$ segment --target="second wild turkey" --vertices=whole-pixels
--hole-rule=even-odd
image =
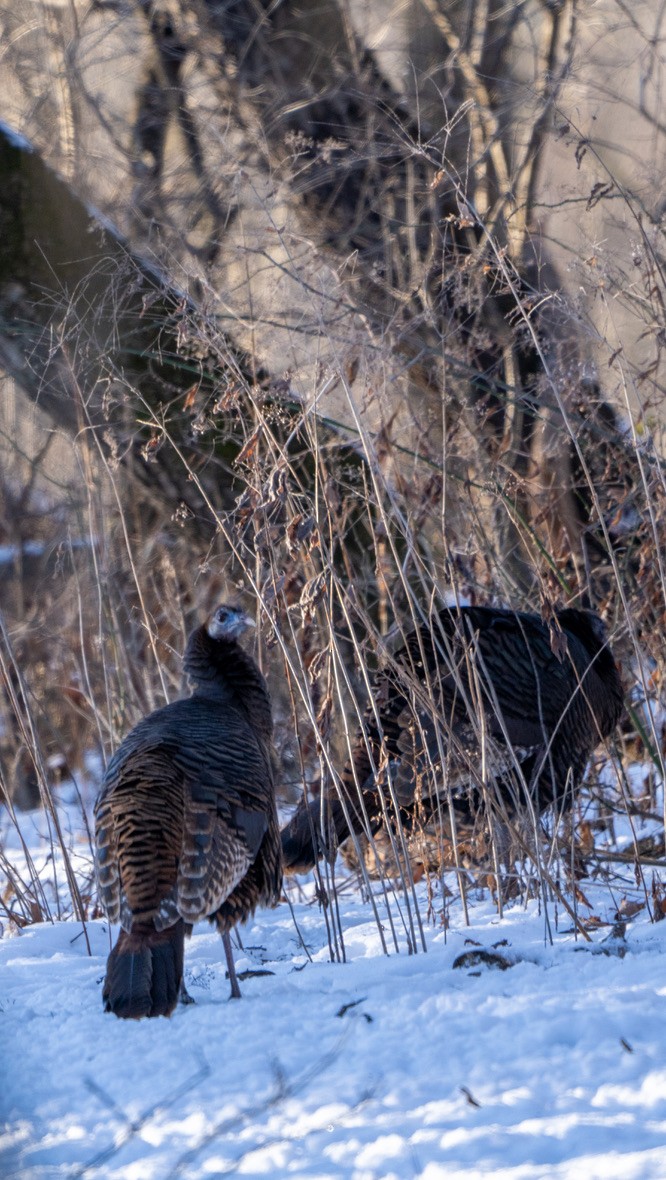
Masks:
[[[208,917],[223,937],[233,996],[239,996],[229,936],[230,929],[253,914],[256,906],[277,904],[282,882],[279,829],[275,804],[271,704],[265,680],[254,660],[242,648],[237,639],[252,622],[238,607],[222,605],[188,637],[183,666],[193,686],[192,695],[157,710],[140,722],[126,737],[110,761],[95,807],[97,879],[101,901],[110,921],[122,924],[119,937],[109,956],[103,993],[105,1009],[127,1019],[170,1014],[176,1005],[182,984],[185,935],[196,921]]]
[[[409,826],[417,810],[425,820],[435,812],[444,796],[451,799],[456,815],[468,822],[481,807],[487,787],[513,815],[529,801],[538,815],[550,804],[568,804],[581,783],[588,759],[599,742],[610,735],[624,711],[622,686],[601,619],[592,612],[570,608],[556,611],[550,625],[534,614],[482,605],[439,610],[430,623],[413,631],[387,667],[377,676],[363,731],[358,734],[337,790],[330,787],[325,800],[326,832],[321,833],[321,800],[302,801],[282,833],[283,863],[288,872],[308,872],[318,858],[355,832],[377,831],[394,803]],[[384,804],[377,786],[383,785]],[[481,774],[482,747],[485,774]]]

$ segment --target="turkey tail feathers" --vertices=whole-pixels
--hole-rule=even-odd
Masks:
[[[170,1016],[178,1001],[183,973],[185,924],[179,919],[175,924],[159,932],[151,926],[143,930],[135,928],[132,933],[121,930],[118,940],[108,958],[103,994],[105,1011],[112,1012],[120,1018],[139,1019],[143,1017]]]

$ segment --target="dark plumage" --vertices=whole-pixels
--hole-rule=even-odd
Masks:
[[[189,637],[183,664],[192,684],[192,695],[159,709],[140,722],[126,737],[109,763],[95,808],[98,884],[101,901],[111,922],[121,922],[120,936],[108,959],[103,995],[106,1010],[122,1017],[169,1015],[176,1005],[182,984],[184,937],[195,921],[208,917],[223,936],[234,996],[239,995],[228,931],[253,913],[256,905],[275,905],[281,890],[280,841],[274,794],[271,705],[266,683],[254,660],[241,648],[237,638],[252,621],[237,608],[223,605]]]
[[[374,831],[383,820],[377,781],[383,784],[386,801],[393,797],[409,823],[417,806],[426,818],[437,808],[439,798],[448,791],[457,814],[466,819],[479,809],[483,795],[479,714],[483,719],[485,778],[511,812],[526,803],[526,790],[538,814],[550,804],[567,802],[580,784],[589,757],[600,740],[610,735],[623,711],[623,692],[602,621],[592,612],[566,608],[557,612],[550,626],[536,615],[489,607],[443,608],[431,623],[411,633],[390,664],[375,680],[374,701],[366,712],[365,731],[356,738],[353,756],[341,775],[344,806],[334,788],[325,803],[337,844],[354,831],[365,831],[364,810]],[[301,803],[282,833],[283,862],[288,871],[307,871],[326,849],[320,828],[320,800]]]

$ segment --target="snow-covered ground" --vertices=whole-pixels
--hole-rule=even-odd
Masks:
[[[630,1180],[666,1179],[666,921],[651,924],[645,907],[628,920],[624,939],[612,931],[618,905],[646,900],[629,869],[624,886],[582,881],[583,892],[599,925],[589,943],[574,935],[568,915],[548,906],[552,944],[537,900],[509,908],[500,922],[489,894],[474,890],[470,898],[471,926],[466,928],[458,900],[447,901],[448,930],[441,923],[442,898],[435,892],[425,932],[428,953],[405,953],[384,955],[372,908],[349,883],[341,892],[340,909],[347,963],[330,962],[324,918],[310,887],[290,889],[293,905],[262,912],[240,932],[244,949],[236,952],[238,971],[269,972],[244,978],[242,1001],[229,1001],[222,943],[208,926],[197,928],[186,950],[186,984],[195,1004],[179,1007],[171,1019],[124,1023],[102,1012],[101,983],[110,940],[105,921],[88,922],[89,955],[80,925],[72,920],[32,925],[0,939],[0,1052],[4,1067],[0,1101],[4,1132],[0,1152],[2,1177],[121,1177],[127,1180],[214,1177],[230,1174],[368,1180],[496,1177],[529,1180],[553,1177]],[[480,947],[502,956],[505,969],[457,958]],[[48,852],[31,842],[39,873],[51,871]],[[417,886],[424,921],[429,909],[424,884]],[[90,868],[84,843],[77,868]],[[380,916],[387,911],[377,887]],[[43,820],[29,819],[36,834]]]

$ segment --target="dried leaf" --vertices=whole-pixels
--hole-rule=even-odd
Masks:
[[[325,647],[324,649],[316,652],[309,661],[307,668],[308,676],[310,683],[315,683],[318,678],[327,667],[329,654],[329,648]]]
[[[287,547],[290,555],[297,551],[298,548],[304,541],[309,540],[310,547],[315,546],[318,542],[318,537],[316,534],[316,522],[312,516],[304,516],[304,514],[298,514],[291,521],[287,528],[286,533]]]
[[[187,392],[184,399],[183,409],[186,411],[192,408],[196,398],[196,396],[199,386],[195,383]]]
[[[568,652],[568,647],[566,634],[561,630],[552,626],[550,628],[550,647],[559,662],[563,662]]]
[[[34,899],[30,901],[29,907],[31,919],[33,923],[41,923],[45,920],[39,902]]]
[[[345,376],[348,384],[352,386],[357,377],[360,363],[358,358],[354,358],[348,362],[345,368]]]
[[[217,414],[229,409],[238,399],[241,393],[240,387],[236,385],[230,384],[216,399],[212,407],[212,413]]]
[[[327,693],[317,711],[316,718],[317,729],[319,734],[325,739],[328,735],[332,713],[332,709],[333,703],[331,694]]]
[[[607,926],[610,924],[596,915],[591,915],[580,923],[585,930],[592,930]],[[589,902],[584,903],[589,905]]]
[[[312,618],[313,611],[316,604],[324,594],[326,590],[327,580],[326,575],[322,572],[311,579],[305,584],[301,593],[299,603],[302,612],[304,624],[307,620]]]
[[[655,872],[653,877],[652,886],[653,916],[655,922],[663,920],[666,916],[666,897],[663,885]]]
[[[622,899],[618,908],[618,914],[625,918],[630,918],[642,911],[645,907],[645,902],[633,901],[626,898]]]
[[[161,434],[154,432],[141,449],[141,454],[144,461],[148,463],[154,461],[158,450],[163,440]]]
[[[593,908],[590,902],[577,884],[575,887],[575,896],[578,903],[584,905],[589,909]],[[594,917],[592,914],[588,920],[590,921],[594,921]]]
[[[589,821],[583,820],[580,824],[578,830],[578,846],[583,855],[590,855],[594,852],[595,846],[595,839],[593,830]]]
[[[288,489],[287,472],[285,466],[277,466],[271,473],[266,485],[265,490],[264,507],[278,502],[282,503],[286,497]]]
[[[254,458],[262,432],[262,425],[260,424],[245,442],[238,455],[236,461],[238,464],[243,463],[248,463]]]

